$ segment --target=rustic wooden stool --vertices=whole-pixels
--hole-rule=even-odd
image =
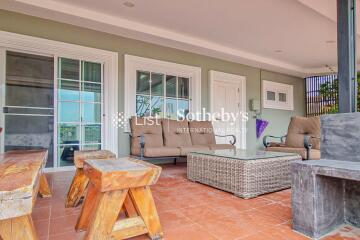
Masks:
[[[39,186],[46,181],[46,185],[48,186],[45,176],[43,174],[43,169],[46,163],[48,153],[46,149],[42,151],[13,151],[4,154],[0,154],[0,239],[5,240],[36,240],[38,239],[31,215],[35,203],[39,188],[43,188],[44,192],[40,195],[46,195],[51,194],[50,190],[45,188],[47,186]]]
[[[69,191],[67,195],[67,199],[65,205],[67,207],[75,207],[79,205],[81,198],[85,196],[85,193],[88,185],[89,179],[85,175],[83,171],[84,161],[88,159],[107,160],[116,158],[115,154],[107,150],[91,150],[89,151],[75,151],[74,156],[74,163],[76,167],[76,172],[71,185]]]
[[[97,240],[124,239],[147,233],[151,239],[162,239],[163,234],[150,186],[156,183],[161,173],[161,168],[157,166],[138,160],[128,157],[115,160],[104,161],[92,160],[86,160],[84,166],[84,173],[90,180],[89,189],[79,218],[75,229],[78,231],[86,229],[85,240]],[[119,217],[122,207],[130,213],[127,218],[123,218]],[[131,207],[135,205],[135,210],[133,213]]]

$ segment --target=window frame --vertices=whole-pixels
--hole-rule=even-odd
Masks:
[[[178,76],[155,72],[151,72],[139,70],[136,70],[136,87],[137,88],[139,72],[149,74],[149,93],[138,92],[136,89],[136,111],[138,111],[137,101],[137,97],[149,98],[149,114],[151,117],[155,117],[153,114],[153,98],[159,97],[162,101],[162,112],[161,110],[162,116],[160,117],[176,119],[169,117],[167,109],[167,105],[166,105],[169,100],[175,100],[176,104],[176,110],[179,110],[179,101],[186,101],[188,105],[188,109],[190,112],[190,104],[191,100],[190,91],[190,84],[191,78],[188,76]],[[162,75],[162,95],[157,95],[153,94],[153,87],[152,83],[153,79],[153,75]],[[181,97],[179,93],[179,83],[180,79],[187,79],[188,83],[188,92],[187,97]],[[167,77],[173,77],[175,80],[175,96],[167,96]],[[136,112],[136,116],[138,113]]]
[[[124,114],[127,119],[132,116],[136,116],[136,84],[137,76],[136,78],[137,71],[141,71],[153,73],[157,73],[164,74],[164,78],[166,78],[166,75],[172,75],[178,77],[184,77],[189,78],[189,108],[190,112],[201,112],[201,68],[193,66],[186,65],[146,58],[130,55],[124,55],[125,62],[125,81],[124,85],[125,105]],[[129,132],[130,130],[128,123],[125,128],[125,132]]]
[[[72,59],[62,57],[58,57],[57,62],[57,79],[54,81],[57,81],[57,88],[55,89],[57,93],[57,107],[55,108],[57,111],[56,127],[57,131],[57,159],[58,167],[62,167],[60,157],[60,148],[68,146],[78,146],[80,150],[86,150],[96,146],[96,149],[103,149],[103,142],[105,138],[104,133],[104,103],[103,99],[104,91],[103,67],[103,63],[99,62],[92,62],[85,60],[72,58]],[[60,129],[62,125],[79,125],[79,143],[61,143],[61,136]],[[61,90],[64,88],[59,87],[59,83],[63,81],[78,83],[78,88],[79,98],[75,100],[60,99],[60,94],[59,90]],[[61,121],[60,116],[61,118],[60,107],[62,103],[73,103],[78,104],[79,108],[78,117],[78,121]],[[73,79],[63,78],[62,74],[62,67],[61,69],[63,59],[66,60],[66,59],[75,61],[79,63],[78,71],[79,75],[78,79]],[[85,63],[92,63],[100,65],[100,82],[88,81],[85,80],[85,76],[84,67]],[[85,99],[83,99],[84,89],[86,83],[90,84],[94,84],[100,86],[100,99],[97,101],[88,101]],[[90,104],[94,106],[99,106],[100,104],[99,122],[90,122],[86,121],[83,117],[85,105]],[[97,125],[100,129],[100,142],[86,142],[85,137],[86,127],[92,125]]]
[[[271,81],[263,80],[262,81],[262,98],[263,108],[268,109],[275,109],[292,111],[294,110],[293,85],[285,84]],[[268,90],[270,92],[274,92],[275,94],[275,100],[268,100],[267,98],[267,94]],[[286,101],[284,102],[279,100],[279,94],[282,93],[286,94]]]
[[[0,94],[0,107],[3,107],[5,103],[5,88],[2,86],[5,81],[5,70],[6,50],[15,51],[39,55],[53,56],[54,60],[54,92],[57,88],[57,74],[58,70],[57,61],[58,57],[74,59],[79,59],[92,62],[98,62],[103,64],[103,87],[104,91],[103,98],[103,105],[104,139],[102,143],[102,147],[111,151],[117,155],[119,150],[118,143],[118,129],[113,123],[113,117],[118,115],[118,53],[99,49],[72,44],[30,36],[14,33],[4,31],[0,31],[0,64]],[[61,167],[47,168],[46,171],[71,170],[75,168],[73,167]],[[0,152],[3,151],[2,147],[4,143],[4,134],[0,134]],[[4,126],[4,121],[3,114],[0,114],[0,126]],[[57,145],[57,134],[54,138],[54,150]],[[54,102],[58,102],[56,91],[54,97]],[[57,111],[54,110],[54,118],[57,119]],[[57,156],[57,151],[54,151],[54,156]],[[57,133],[57,129],[53,130]],[[54,125],[55,129],[58,126]]]

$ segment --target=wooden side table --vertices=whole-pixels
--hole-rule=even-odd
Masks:
[[[85,175],[83,169],[84,161],[88,159],[95,159],[104,160],[115,159],[116,155],[110,151],[106,150],[92,150],[88,151],[75,151],[74,156],[74,163],[76,167],[76,172],[71,185],[69,191],[67,195],[67,199],[65,205],[67,207],[75,207],[79,205],[81,199],[85,194],[88,184],[89,180]]]
[[[84,173],[90,179],[89,189],[80,215],[76,227],[76,231],[86,230],[85,240],[124,239],[147,233],[152,240],[158,239],[162,239],[163,233],[159,218],[151,191],[150,186],[156,183],[161,173],[161,168],[157,166],[138,160],[129,157],[116,160],[103,161],[95,160],[86,160],[84,166]],[[120,212],[123,207],[128,210],[128,204],[135,206],[135,212],[129,217],[118,220]],[[129,199],[128,203],[125,199]]]

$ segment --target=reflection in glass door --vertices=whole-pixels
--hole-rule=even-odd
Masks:
[[[4,116],[4,151],[32,149],[41,149],[45,148],[49,150],[49,155],[47,163],[47,167],[54,167],[53,148],[54,118],[54,58],[50,57],[9,51],[8,51],[7,50],[6,55],[5,103],[3,110]]]
[[[79,150],[94,150],[101,149],[102,129],[102,108],[101,104],[102,100],[102,64],[96,63],[64,58],[58,58],[58,129],[57,133],[58,137],[58,145],[57,147],[59,166],[66,166],[73,165],[73,161],[74,151]]]

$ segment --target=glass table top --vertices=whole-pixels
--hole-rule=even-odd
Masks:
[[[205,150],[193,151],[190,153],[195,154],[199,154],[213,156],[221,157],[230,158],[241,160],[254,160],[268,158],[273,158],[291,156],[295,156],[299,155],[294,153],[274,152],[256,150],[252,150],[232,149],[227,149],[225,150]]]

